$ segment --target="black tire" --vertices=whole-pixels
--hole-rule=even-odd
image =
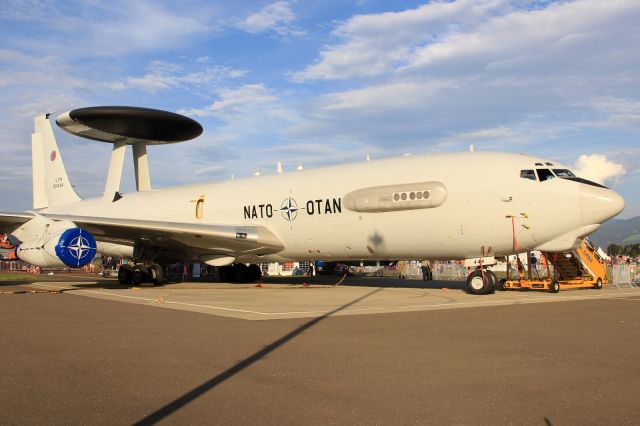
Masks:
[[[164,269],[161,264],[153,263],[148,266],[148,275],[151,282],[156,285],[160,284],[163,281],[164,277]]]
[[[131,280],[134,285],[138,285],[145,281],[145,274],[137,267],[132,271],[131,276]]]
[[[488,294],[494,294],[496,289],[497,278],[494,272],[493,272],[489,270],[485,270],[485,278],[488,278],[490,282],[489,283],[489,287]]]
[[[259,281],[262,277],[262,271],[258,264],[252,264],[248,266],[247,275],[248,273],[248,278],[250,282],[255,282]]]
[[[248,269],[247,265],[240,263],[238,263],[233,265],[233,281],[236,282],[244,282],[248,281]]]
[[[232,282],[233,278],[233,268],[230,266],[223,266],[219,268],[218,273],[221,282]]]
[[[505,285],[506,281],[506,279],[500,279],[496,284],[496,290],[501,291],[506,291]]]
[[[490,291],[492,282],[491,283],[492,277],[484,270],[484,275],[482,270],[475,270],[468,276],[466,288],[468,293],[472,294],[481,295],[485,295]]]
[[[603,286],[602,279],[598,278],[596,284],[594,285],[594,289],[602,289]]]
[[[552,293],[558,293],[560,290],[560,285],[558,281],[556,280],[555,280],[550,284],[549,291]]]
[[[121,266],[118,271],[118,280],[121,285],[130,285],[132,282],[132,275],[131,270],[129,267],[125,266]]]

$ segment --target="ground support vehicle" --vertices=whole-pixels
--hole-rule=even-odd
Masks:
[[[542,277],[532,275],[538,275],[538,269],[532,269],[530,252],[527,256],[527,275],[525,279],[525,269],[518,257],[518,279],[509,279],[512,271],[507,261],[507,279],[498,281],[497,290],[522,289],[528,289],[545,290],[556,293],[562,289],[589,288],[599,289],[608,284],[606,261],[597,252],[592,244],[585,237],[579,249],[570,252],[554,253],[542,253],[546,261],[546,275]]]

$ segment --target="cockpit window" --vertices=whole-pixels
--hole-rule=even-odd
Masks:
[[[555,178],[555,175],[548,169],[536,169],[538,176],[539,180],[542,182],[551,179]]]
[[[537,180],[536,177],[534,170],[521,170],[520,175],[520,177],[524,179]]]
[[[574,178],[576,177],[570,170],[566,169],[553,169],[553,171],[557,177],[562,178]]]

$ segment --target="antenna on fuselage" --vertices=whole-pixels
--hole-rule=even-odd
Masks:
[[[192,139],[202,134],[203,127],[193,119],[175,113],[147,108],[114,106],[75,109],[57,116],[56,122],[62,129],[74,135],[89,139],[105,142],[113,144],[113,148],[104,193],[104,197],[114,202],[121,198],[120,187],[125,155],[126,145],[132,145],[135,178],[137,191],[151,191],[151,182],[148,163],[147,145],[161,145],[182,142]]]

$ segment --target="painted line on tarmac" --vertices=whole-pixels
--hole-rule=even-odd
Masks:
[[[439,307],[474,306],[488,306],[507,305],[519,303],[545,302],[574,301],[579,300],[602,299],[619,299],[636,300],[634,299],[629,299],[623,296],[639,296],[638,292],[626,292],[613,295],[605,295],[557,296],[535,297],[524,299],[513,299],[487,300],[415,305],[391,306],[369,307],[350,308],[344,312],[387,310],[410,310]],[[266,316],[276,316],[314,314],[325,314],[334,310],[334,308],[324,311],[298,311],[276,312],[264,312],[233,308],[173,301],[161,301],[157,298],[149,298],[138,296],[132,296],[93,290],[79,289],[75,287],[59,286],[41,283],[32,283],[35,285],[58,288],[68,289],[72,289],[78,292],[84,292],[94,294],[152,302],[157,306],[167,304],[209,309]]]
[[[104,295],[123,298],[146,301],[153,302],[157,304],[174,304],[194,307],[198,307],[214,309],[244,313],[268,315],[268,313],[230,308],[219,307],[207,305],[192,304],[183,302],[165,301],[159,302],[158,298],[148,298],[137,296],[131,296],[98,291],[93,290],[79,289],[72,287],[68,287],[49,285],[48,284],[34,283],[36,285],[58,288],[68,289],[72,289],[77,292],[81,292]]]

